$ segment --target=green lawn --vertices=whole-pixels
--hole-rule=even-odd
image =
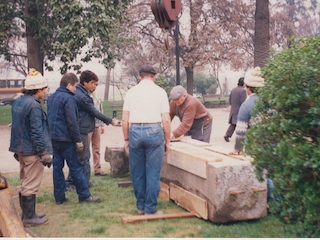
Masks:
[[[56,205],[53,198],[52,175],[52,169],[46,169],[38,196],[37,197],[37,208],[39,212],[46,212],[50,223],[37,227],[32,227],[32,231],[36,233],[38,237],[69,237],[76,238],[80,237],[93,238],[296,238],[295,226],[283,223],[273,215],[269,215],[261,219],[223,224],[213,223],[196,217],[192,218],[180,218],[142,222],[131,224],[125,224],[121,222],[122,217],[131,214],[136,214],[135,199],[132,186],[126,188],[118,187],[118,182],[131,181],[129,173],[120,178],[112,178],[109,173],[106,177],[100,177],[92,176],[91,181],[93,185],[91,189],[92,195],[101,197],[102,202],[98,204],[78,203],[77,194],[70,192],[65,192],[69,201],[61,205]],[[158,207],[165,213],[180,212],[186,212],[172,201],[166,202],[159,199],[159,203]],[[11,173],[5,174],[16,194],[19,187],[19,182],[18,173]],[[20,211],[17,198],[15,198],[15,207]]]
[[[0,106],[0,124],[7,124],[11,123],[12,120],[11,115],[11,106],[9,105],[5,106]],[[112,111],[109,105],[109,103],[108,101],[104,101],[103,104],[104,114],[110,117],[112,117]],[[116,118],[121,119],[122,114],[119,111]]]

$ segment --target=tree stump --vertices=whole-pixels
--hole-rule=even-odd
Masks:
[[[112,177],[119,177],[129,172],[129,160],[128,156],[125,152],[124,148],[114,147],[112,148],[106,147],[105,156],[105,161],[110,163],[110,172]]]

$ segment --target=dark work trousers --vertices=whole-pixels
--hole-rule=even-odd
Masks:
[[[225,136],[226,136],[230,138],[231,138],[236,128],[236,125],[234,124],[230,124],[226,132]]]
[[[79,161],[83,167],[83,171],[85,176],[86,177],[88,186],[90,187],[90,175],[91,171],[90,160],[91,155],[90,152],[90,143],[89,139],[88,134],[82,134],[81,132],[81,138],[82,142],[84,145],[84,149],[82,152],[78,153],[79,159]],[[67,187],[74,185],[74,182],[70,174],[70,170],[69,173],[69,174],[66,180],[66,183]]]

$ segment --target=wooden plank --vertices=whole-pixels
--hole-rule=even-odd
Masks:
[[[203,148],[196,147],[186,143],[180,142],[171,143],[171,151],[167,156],[167,160],[168,164],[172,165],[181,169],[188,172],[205,179],[207,178],[207,162],[219,162],[223,160],[223,158],[218,156],[214,154],[209,151],[207,151]]]
[[[193,139],[189,136],[190,137],[185,137],[181,138],[181,142],[187,143],[191,145],[200,147],[203,146],[211,146],[211,144],[206,142],[201,141]]]
[[[192,193],[178,186],[173,183],[170,183],[170,199],[174,200],[177,204],[189,211],[193,213],[197,216],[202,218],[206,220],[208,219],[208,210],[207,201]]]
[[[169,185],[166,184],[160,181],[160,191],[158,197],[162,200],[167,202],[170,201]]]
[[[118,182],[118,187],[123,187],[124,188],[132,186],[132,181],[128,181],[126,182]]]
[[[3,235],[3,237],[18,238],[26,238],[26,233],[24,229],[23,224],[19,215],[14,205],[12,198],[12,192],[9,184],[8,188],[0,190],[0,228]]]
[[[217,146],[209,146],[204,148],[206,149],[206,150],[218,153],[234,158],[245,161],[253,161],[253,158],[249,156],[245,155],[230,155],[230,151],[229,149]]]
[[[129,223],[135,223],[143,221],[156,220],[164,219],[181,218],[185,218],[196,217],[196,215],[192,213],[188,212],[184,212],[180,213],[176,213],[159,215],[153,214],[155,215],[131,215],[122,217],[122,223],[126,224]]]

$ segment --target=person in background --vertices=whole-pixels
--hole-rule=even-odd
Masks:
[[[246,133],[252,124],[251,120],[252,112],[255,107],[256,103],[259,99],[256,93],[258,89],[264,86],[264,78],[261,77],[261,71],[260,67],[256,67],[252,70],[247,72],[244,79],[244,85],[246,92],[247,97],[240,107],[236,127],[236,140],[233,152],[229,153],[229,155],[240,155],[243,150],[244,152],[244,142]],[[274,200],[273,192],[275,187],[273,181],[269,178],[267,178],[267,201]],[[268,213],[270,213],[269,207],[267,205]],[[278,198],[274,199],[278,201]]]
[[[237,119],[240,106],[246,100],[247,94],[246,96],[246,91],[243,86],[244,84],[244,79],[242,76],[238,81],[238,86],[232,89],[231,93],[229,97],[229,102],[231,106],[230,114],[228,123],[230,124],[224,136],[225,141],[227,142],[231,141],[228,139],[231,138],[236,128]]]
[[[49,127],[53,148],[53,174],[54,196],[56,204],[62,204],[68,200],[65,195],[66,185],[63,170],[65,159],[66,161],[78,195],[79,203],[86,202],[92,202],[96,203],[101,201],[99,197],[93,197],[90,192],[89,188],[83,169],[82,165],[79,160],[78,152],[82,152],[84,148],[81,138],[79,126],[77,105],[74,96],[75,89],[78,83],[78,79],[76,75],[72,73],[65,73],[61,79],[60,86],[48,99],[47,108],[48,106],[48,117]]]
[[[91,143],[93,159],[94,172],[95,176],[106,176],[106,172],[105,174],[101,169],[100,158],[100,150],[101,134],[104,134],[105,129],[104,128],[104,124],[101,120],[97,119],[95,119],[95,128],[93,132],[89,133],[89,140]],[[95,87],[93,91],[92,90],[91,96],[93,100],[95,108],[102,113],[103,113],[103,108],[101,100],[100,100],[95,91],[96,89]]]
[[[235,150],[229,154],[234,155],[239,155],[241,151],[243,151],[245,136],[247,131],[251,125],[251,113],[255,106],[256,102],[259,98],[256,94],[257,88],[264,87],[264,78],[261,77],[261,71],[260,67],[257,67],[252,70],[247,72],[244,79],[244,84],[246,92],[247,97],[240,107],[236,127],[236,139],[234,148]]]
[[[20,174],[21,186],[19,194],[19,200],[22,211],[22,221],[25,226],[32,225],[40,225],[49,222],[44,213],[36,213],[36,195],[38,192],[43,178],[44,166],[51,167],[52,160],[51,156],[52,150],[51,141],[49,135],[47,116],[41,105],[40,101],[44,98],[48,85],[47,80],[35,69],[31,67],[25,81],[25,86],[23,90],[24,95],[17,99],[12,106],[12,116],[11,135],[9,151],[14,152],[14,158],[20,162]]]
[[[196,98],[191,95],[189,95],[184,87],[180,85],[176,85],[170,92],[170,114],[171,120],[176,116],[180,119],[181,123],[171,134],[171,139],[177,138],[183,135],[189,136],[193,139],[209,143],[212,129],[212,117],[205,106]]]
[[[81,73],[80,78],[80,84],[77,85],[75,93],[75,98],[77,103],[79,115],[80,132],[81,136],[81,140],[84,145],[84,151],[80,152],[79,155],[80,161],[83,165],[83,169],[89,186],[90,188],[90,177],[91,173],[90,160],[90,144],[88,135],[94,131],[95,127],[95,118],[96,118],[102,121],[107,125],[111,124],[114,126],[120,126],[121,122],[115,118],[111,118],[98,111],[95,107],[92,99],[90,94],[96,87],[98,83],[98,78],[96,74],[90,70],[86,70]],[[69,189],[72,188],[73,181],[69,172],[69,175],[66,181]]]
[[[157,199],[160,188],[160,179],[162,163],[164,154],[170,152],[170,134],[171,126],[169,111],[169,104],[167,94],[165,90],[155,84],[156,74],[155,69],[151,66],[146,65],[141,67],[139,71],[139,84],[131,88],[126,94],[123,107],[122,127],[124,136],[125,145],[125,149],[129,149],[129,155],[130,171],[132,179],[138,215],[149,214],[162,214],[162,211],[157,210],[158,203]]]

